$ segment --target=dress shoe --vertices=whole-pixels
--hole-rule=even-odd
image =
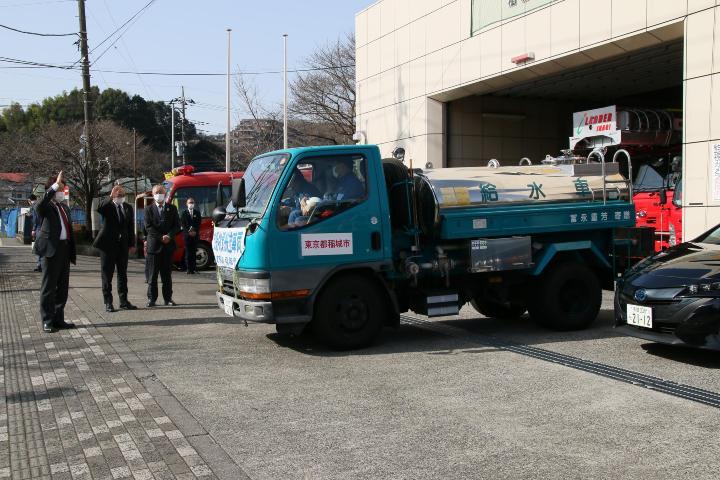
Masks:
[[[56,323],[55,328],[58,329],[72,329],[76,328],[75,324],[66,322],[61,322],[63,323],[57,324]]]
[[[166,301],[165,302],[165,306],[177,306],[177,304],[171,299]]]
[[[146,305],[148,308],[155,307],[156,305],[155,301],[148,301]]]
[[[136,310],[137,308],[137,307],[129,302],[123,302],[125,303],[121,303],[119,306],[120,309],[129,310]]]
[[[33,271],[36,272],[42,272],[42,268],[40,266],[36,266],[38,267],[35,267]]]
[[[50,323],[43,323],[43,331],[47,333],[52,333],[57,332],[57,329]]]
[[[105,307],[106,312],[107,312],[111,313],[116,311],[111,303],[107,303],[106,302]]]

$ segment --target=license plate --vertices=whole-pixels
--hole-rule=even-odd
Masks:
[[[225,313],[228,315],[232,317],[234,316],[233,309],[233,302],[229,300],[223,300],[223,304]]]
[[[627,324],[647,328],[652,328],[652,308],[650,307],[628,304],[627,307]]]

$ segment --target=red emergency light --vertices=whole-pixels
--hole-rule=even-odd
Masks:
[[[174,172],[177,175],[192,175],[195,169],[192,165],[185,165],[183,166],[177,167]]]
[[[531,61],[535,60],[535,56],[534,52],[529,52],[524,54],[516,56],[511,58],[511,62],[517,65],[525,63]]]

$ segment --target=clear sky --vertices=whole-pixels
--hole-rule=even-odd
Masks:
[[[99,70],[155,71],[166,72],[226,72],[226,28],[232,28],[232,70],[262,72],[282,70],[282,33],[289,34],[288,68],[302,67],[302,59],[316,48],[354,30],[354,14],[371,4],[372,0],[156,0],[131,25],[129,29],[93,66]],[[197,123],[198,128],[215,134],[225,131],[225,77],[188,77],[144,76],[94,72],[91,81],[102,89],[117,88],[155,100],[169,100],[180,95],[181,84],[185,86],[186,96],[198,103],[188,109],[188,118]],[[77,0],[0,0],[0,24],[27,31],[46,33],[68,33],[78,31]],[[16,101],[24,105],[81,86],[80,72],[55,69],[27,69],[5,68],[13,64],[0,62],[0,106]],[[40,37],[25,35],[0,28],[0,56],[53,64],[72,63],[80,57],[73,37]],[[86,0],[89,45],[91,50],[145,5],[150,0]],[[253,77],[260,93],[268,102],[282,102],[282,74],[268,74]],[[92,63],[114,39],[112,39],[89,54]],[[233,111],[233,122],[241,117],[243,112]]]

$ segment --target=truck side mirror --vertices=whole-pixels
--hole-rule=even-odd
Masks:
[[[659,205],[666,205],[667,203],[667,190],[664,188],[660,190],[659,195]]]
[[[223,194],[222,189],[222,184],[223,183],[219,182],[217,187],[216,196],[216,207],[212,213],[212,218],[215,225],[219,223],[224,220],[227,214],[224,204]]]
[[[240,179],[234,179],[232,182],[232,186],[231,201],[233,206],[236,210],[245,207],[246,203],[245,181],[243,177]]]

